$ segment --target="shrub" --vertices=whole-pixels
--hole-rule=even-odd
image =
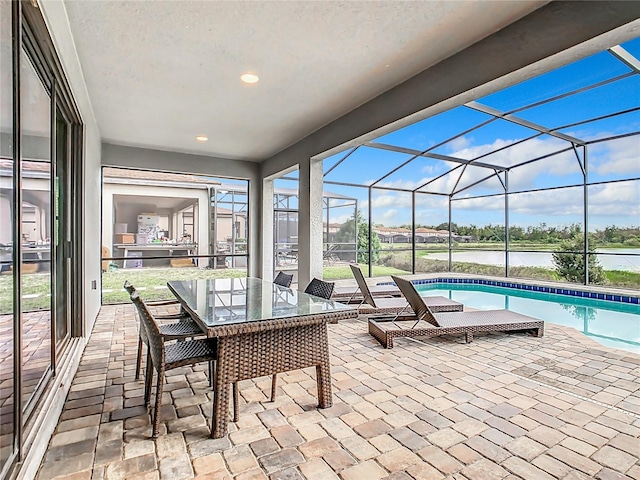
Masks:
[[[559,251],[552,254],[554,264],[558,275],[569,282],[580,283],[585,283],[585,256],[582,251],[584,247],[582,236],[578,235],[571,239],[563,242],[560,245]],[[602,267],[595,254],[595,251],[590,241],[588,252],[589,283],[596,284],[601,284],[605,283],[606,278]]]

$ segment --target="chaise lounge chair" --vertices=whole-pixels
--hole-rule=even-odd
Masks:
[[[409,303],[415,315],[412,321],[400,321],[397,317],[389,320],[369,319],[369,333],[373,336],[386,348],[393,348],[393,338],[398,337],[408,337],[435,336],[451,334],[465,334],[465,339],[467,343],[472,341],[475,333],[486,332],[523,331],[532,330],[538,337],[542,337],[544,332],[544,321],[514,312],[506,310],[495,310],[443,313],[434,313],[415,289],[414,285],[410,281],[397,277],[391,276]]]
[[[359,285],[355,289],[352,287],[336,287],[332,296],[332,299],[344,303],[361,303],[363,297],[363,293]],[[369,291],[373,297],[379,298],[388,297],[401,297],[402,295],[399,289],[394,285],[377,285],[373,286],[368,286]],[[364,277],[360,268],[358,265],[350,264],[352,271],[357,280],[355,269],[360,272],[360,276]]]
[[[350,265],[353,274],[358,285],[358,289],[362,294],[362,298],[357,306],[359,313],[367,315],[372,314],[377,315],[396,314],[396,317],[401,316],[410,315],[409,306],[404,298],[386,298],[374,297],[370,288],[367,284],[360,268],[356,265]],[[437,312],[447,312],[462,311],[464,306],[460,303],[441,296],[433,296],[431,297],[423,297],[421,300],[428,304],[432,311]],[[351,303],[347,301],[344,303]]]

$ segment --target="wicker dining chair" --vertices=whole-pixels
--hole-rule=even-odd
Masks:
[[[313,278],[306,288],[304,292],[305,293],[319,297],[329,300],[332,295],[334,287],[334,283],[328,282],[315,278]],[[277,385],[277,374],[272,374],[271,401],[273,402],[275,401]]]
[[[153,315],[156,320],[181,320],[173,323],[159,325],[159,330],[166,340],[182,340],[205,335],[202,331],[189,315],[185,313],[170,315]],[[139,379],[140,375],[142,357],[143,337],[143,333],[142,320],[139,314],[139,332],[135,379]],[[152,302],[147,304],[138,296],[140,302],[145,303],[146,308],[170,305],[178,302],[170,301]],[[131,296],[138,291],[135,288],[129,281],[125,281],[124,287]]]
[[[281,286],[288,288],[291,284],[294,276],[293,274],[287,274],[281,271],[279,271],[273,282],[274,283]]]
[[[186,341],[167,344],[168,337],[162,333],[160,328],[153,316],[136,291],[130,297],[136,307],[141,320],[143,342],[147,344],[149,352],[145,376],[145,405],[149,406],[153,372],[154,368],[158,374],[157,382],[155,404],[152,423],[152,434],[153,438],[157,437],[159,424],[159,415],[161,404],[165,372],[172,369],[204,362],[216,362],[218,353],[217,348],[218,342],[216,337]],[[234,404],[234,409],[238,407]]]

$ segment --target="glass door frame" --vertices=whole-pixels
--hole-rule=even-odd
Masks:
[[[37,437],[40,424],[31,423],[31,432],[27,434],[25,429],[29,422],[39,422],[47,417],[32,414],[43,406],[43,401],[56,393],[49,388],[51,378],[56,375],[55,368],[61,358],[70,351],[71,338],[84,335],[83,315],[84,305],[82,286],[83,282],[84,260],[82,255],[84,235],[83,226],[84,211],[83,152],[84,126],[41,12],[35,2],[11,1],[11,60],[13,82],[10,86],[13,103],[12,161],[14,166],[12,179],[14,208],[15,212],[12,219],[13,304],[13,394],[14,398],[13,419],[13,449],[0,473],[0,479],[15,474],[16,463],[24,460],[30,444]],[[70,243],[59,249],[51,241],[50,254],[52,282],[51,329],[51,360],[48,373],[41,379],[37,390],[29,401],[28,412],[22,409],[23,372],[22,289],[22,273],[18,267],[22,262],[22,176],[23,148],[22,106],[20,99],[22,90],[20,70],[23,52],[32,64],[50,101],[51,125],[49,152],[51,161],[51,213],[55,214],[55,203],[58,199],[67,202],[66,218],[62,218],[70,236]],[[56,258],[68,250],[64,258],[73,258],[69,270],[67,296],[65,300],[65,309],[71,323],[61,342],[57,342],[55,336],[55,313],[57,304],[55,280]],[[66,180],[60,183],[60,189],[55,188],[57,154],[56,123],[58,110],[67,125],[65,159],[68,170],[64,173]],[[54,230],[56,221],[52,214],[50,230]]]

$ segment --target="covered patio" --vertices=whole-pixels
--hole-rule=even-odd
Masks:
[[[638,140],[639,104],[614,104],[606,94],[592,103],[614,109],[552,124],[514,114],[606,86],[629,85],[629,103],[640,77],[640,4],[626,1],[385,2],[181,2],[0,0],[1,143],[2,300],[0,480],[326,479],[351,479],[618,478],[640,479],[640,356],[603,346],[568,327],[548,323],[544,339],[518,334],[487,334],[466,345],[459,338],[399,339],[393,350],[385,350],[368,334],[366,317],[328,325],[333,407],[318,409],[313,369],[281,372],[277,401],[268,402],[269,377],[240,381],[240,416],[223,439],[211,439],[212,395],[205,366],[170,370],[162,397],[160,436],[152,440],[149,414],[143,402],[143,380],[134,380],[138,324],[131,304],[108,305],[104,293],[120,294],[121,278],[105,289],[103,246],[124,245],[123,263],[130,242],[115,242],[103,227],[104,172],[114,168],[246,183],[239,211],[218,209],[233,188],[216,189],[198,208],[202,225],[227,219],[233,233],[198,239],[200,257],[186,273],[208,277],[221,256],[242,256],[220,272],[270,281],[282,266],[294,268],[298,290],[315,278],[342,279],[349,260],[368,264],[368,275],[435,273],[445,260],[417,258],[446,239],[447,272],[457,273],[454,241],[463,250],[476,236],[453,230],[457,206],[470,202],[481,214],[493,205],[503,237],[491,240],[504,261],[503,277],[518,276],[509,266],[530,247],[510,248],[510,235],[518,220],[508,209],[530,194],[575,207],[571,214],[583,230],[576,252],[583,260],[584,286],[596,275],[589,265],[589,235],[596,232],[594,197],[609,186],[617,196],[607,205],[632,219],[638,204],[620,208],[621,185],[627,199],[638,192],[637,152],[597,163],[596,142]],[[480,102],[508,88],[602,53],[619,69],[601,79],[584,75],[587,83],[512,107]],[[559,184],[518,188],[515,170],[541,164],[560,152],[574,169]],[[416,131],[416,145],[393,140],[404,127],[438,126],[451,110],[478,121],[465,126],[453,118],[456,131],[442,137],[444,152]],[[27,183],[29,162],[42,162],[47,182],[40,218],[50,218],[40,240],[24,235],[38,226]],[[502,128],[509,122],[518,127],[492,140],[493,148],[459,155],[466,132],[478,135],[486,124]],[[492,158],[527,140],[538,150],[537,137],[549,138],[554,148],[506,163]],[[141,292],[150,299],[162,297],[179,268],[154,271]],[[183,214],[172,239],[194,227],[195,205],[174,205],[165,195],[159,207]],[[597,138],[571,130],[614,119],[630,119],[623,129]],[[278,181],[294,179],[297,205],[277,208]],[[29,273],[29,249],[51,250],[37,258],[49,268]],[[420,212],[437,199],[444,200],[435,220],[420,218]],[[278,217],[295,218],[296,231],[278,236]],[[123,210],[134,201],[131,188],[123,181],[119,199]],[[138,205],[120,225],[136,221],[147,207]],[[325,182],[340,205],[322,202]],[[640,259],[637,251],[611,254],[613,259]],[[455,164],[446,172],[433,170],[434,162]],[[412,169],[404,178],[392,178],[405,164]],[[348,215],[328,214],[339,206],[349,210]],[[446,175],[451,182],[446,189],[435,188]],[[366,191],[366,197],[349,193],[351,187]],[[627,171],[607,173],[620,162]],[[600,179],[588,165],[602,167]],[[374,265],[378,252],[389,258]]]
[[[640,355],[604,347],[569,328],[548,323],[544,339],[518,334],[492,334],[480,336],[470,345],[455,337],[423,340],[400,339],[393,350],[384,350],[367,332],[364,317],[329,326],[334,402],[330,409],[317,409],[315,370],[309,369],[282,374],[276,402],[269,402],[270,377],[240,382],[241,405],[239,422],[230,424],[227,438],[210,439],[211,395],[204,367],[176,369],[168,376],[163,401],[161,434],[155,441],[150,438],[150,418],[143,404],[143,382],[134,380],[137,322],[132,305],[103,306],[39,471],[38,480],[141,479],[354,479],[525,479],[640,478]]]

